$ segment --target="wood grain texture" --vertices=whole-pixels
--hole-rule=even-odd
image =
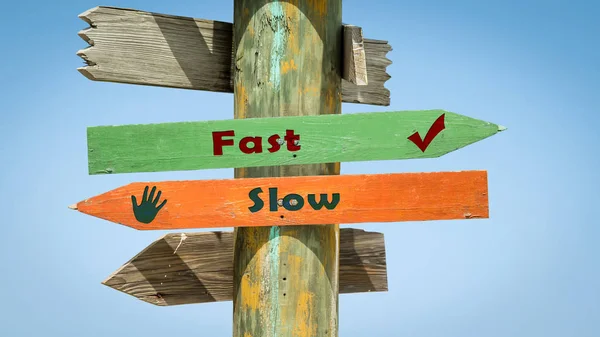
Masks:
[[[233,232],[198,232],[194,233],[173,233],[164,235],[131,259],[106,279],[103,284],[149,303],[164,306],[225,301],[231,301],[233,294]],[[388,290],[386,259],[384,237],[383,233],[371,232],[349,228],[340,228],[339,293],[383,292]]]
[[[488,217],[487,171],[450,172],[325,176],[271,177],[239,179],[144,182],[132,183],[79,202],[76,207],[80,212],[141,230],[230,227],[311,225],[323,222],[338,223],[385,222],[446,220]],[[140,200],[146,186],[156,186],[156,193],[161,192],[161,198],[168,201],[149,224],[137,221],[132,208],[132,195]],[[285,199],[286,195],[295,193],[300,196],[289,197],[282,206],[280,199]],[[313,207],[318,203],[322,203],[321,207]],[[329,202],[330,207],[322,206]]]
[[[234,0],[234,118],[239,119],[266,117],[340,114],[342,90],[341,68],[342,48],[341,0],[316,1],[310,0],[278,1],[264,0]],[[340,236],[338,222],[329,222],[325,217],[316,217],[313,226],[281,227],[264,219],[245,223],[253,227],[235,228],[234,263],[233,337],[295,337],[338,336],[339,244]],[[247,179],[265,177],[294,176],[339,175],[340,163],[236,168],[234,177]]]
[[[264,118],[139,125],[105,126],[88,128],[88,165],[90,174],[172,171],[218,168],[231,168],[376,160],[384,160],[438,157],[493,135],[503,129],[498,125],[440,110],[412,111]],[[445,129],[433,139],[424,152],[408,138],[416,132],[424,137],[433,123],[443,114]],[[261,153],[244,153],[240,148],[241,140],[247,137],[262,137],[243,144],[250,148],[260,147]],[[291,130],[298,136],[299,144],[288,149],[294,143],[286,140],[286,130]],[[286,143],[274,147],[269,140],[272,135],[278,135],[280,141]],[[213,133],[234,131],[234,136],[219,134],[217,141],[213,140]],[[223,141],[234,140],[233,145],[218,146]],[[215,156],[215,143],[222,152]],[[280,148],[275,153],[269,150]]]
[[[344,40],[343,49],[344,47],[343,79],[351,83],[361,86],[368,85],[367,69],[363,35],[361,27],[349,25],[344,25]]]
[[[231,23],[154,13],[130,9],[100,6],[91,9],[78,16],[91,26],[79,32],[79,36],[89,43],[90,47],[78,51],[77,55],[83,58],[86,65],[77,69],[90,80],[222,92],[233,92],[232,69],[233,65],[232,34],[233,27]],[[385,68],[392,63],[385,55],[393,49],[386,41],[369,39],[364,39],[365,62],[369,76],[369,85],[358,85],[345,80],[342,81],[342,100],[346,102],[388,106],[390,102],[390,91],[383,86],[390,77]],[[281,66],[293,69],[294,64],[286,64]]]

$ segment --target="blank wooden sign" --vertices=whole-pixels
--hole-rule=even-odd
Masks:
[[[126,263],[106,279],[103,284],[152,304],[163,306],[224,301],[231,301],[233,294],[233,232],[198,232],[194,233],[169,233],[155,241]],[[340,228],[339,266],[339,293],[379,292],[388,290],[386,259],[384,237],[383,233],[371,232],[349,228]],[[281,240],[287,240],[284,235]]]
[[[79,36],[91,46],[76,52],[87,64],[77,69],[90,80],[219,92],[233,93],[232,79],[233,55],[233,23],[141,11],[133,9],[100,6],[88,10],[78,16],[91,26],[79,32]],[[390,102],[390,92],[384,85],[390,78],[386,68],[392,63],[387,57],[387,53],[393,49],[387,41],[361,38],[355,34],[349,42],[354,47],[350,55],[353,59],[347,60],[344,56],[344,64],[361,67],[354,70],[359,72],[353,77],[345,76],[348,80],[342,79],[342,102],[389,106]],[[354,33],[360,28],[343,24],[344,32]],[[368,84],[362,80],[366,78],[365,70],[368,74]],[[357,43],[363,42],[361,48]]]

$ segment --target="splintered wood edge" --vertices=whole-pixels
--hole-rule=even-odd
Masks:
[[[86,22],[91,26],[89,27],[94,27],[94,25],[89,16],[91,13],[96,11],[102,7],[103,6],[98,6],[94,7],[85,11],[78,15],[78,19],[79,18]]]
[[[85,48],[78,50],[75,55],[79,56],[83,60],[86,65],[77,69],[81,74],[90,80],[96,81],[96,79],[88,69],[88,67],[92,67],[96,64],[87,58],[86,51],[91,49],[94,45],[94,41],[86,34],[90,31],[97,28],[93,21],[90,19],[90,14],[100,9],[102,6],[96,6],[96,7],[89,9],[78,15],[78,19],[79,18],[87,23],[90,26],[78,32],[78,36],[86,42],[89,46]]]

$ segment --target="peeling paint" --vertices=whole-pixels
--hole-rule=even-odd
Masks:
[[[298,95],[310,94],[314,95],[318,95],[320,92],[320,88],[317,87],[307,86],[304,89],[300,88],[298,90]]]
[[[295,322],[296,324],[293,330],[293,335],[299,337],[313,337],[317,335],[317,326],[316,322],[319,321],[312,318],[312,310],[314,306],[313,299],[314,301],[314,294],[306,291],[301,293],[299,297],[297,302]]]
[[[281,68],[282,75],[283,74],[285,74],[293,70],[297,70],[298,69],[296,63],[295,65],[294,59],[289,60],[291,61],[282,61]]]
[[[270,319],[272,336],[276,337],[279,323],[279,308],[278,304],[279,288],[280,246],[280,228],[276,226],[270,228],[269,237],[270,247],[268,257],[271,283],[273,287],[270,294],[271,298],[270,305],[271,315]]]
[[[288,50],[289,50],[295,55],[301,54],[300,53],[299,42],[297,36],[298,31],[298,27],[296,23],[295,25],[291,25],[290,30],[290,32],[287,37],[288,39]]]
[[[309,0],[308,2],[310,7],[317,13],[322,17],[327,13],[327,0]]]
[[[338,102],[334,101],[334,97],[332,93],[332,88],[328,88],[327,90],[326,88],[325,99],[325,107],[326,105],[325,113],[330,114],[336,113],[335,112],[335,107],[337,103]]]
[[[259,307],[259,295],[260,287],[258,284],[254,284],[250,278],[250,275],[247,274],[242,277],[241,284],[241,290],[240,292],[242,296],[241,299],[242,306],[252,310],[257,310]]]
[[[239,82],[236,86],[235,99],[236,109],[238,113],[238,118],[246,118],[246,114],[248,102],[248,94],[246,88],[240,83]]]
[[[273,85],[274,91],[279,91],[280,87],[281,73],[281,66],[280,68],[281,61],[285,53],[285,40],[286,36],[285,27],[285,17],[281,3],[277,1],[275,1],[270,4],[270,9],[272,17],[274,33],[270,59],[270,81]]]

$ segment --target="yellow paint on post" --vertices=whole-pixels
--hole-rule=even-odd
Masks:
[[[325,111],[334,111],[338,96],[335,93],[335,88],[331,87],[330,87],[326,89],[325,97],[325,101],[326,107],[329,108]]]
[[[327,0],[309,0],[308,2],[311,9],[315,11],[319,16],[324,17],[327,12]]]
[[[297,55],[300,53],[300,49],[298,40],[296,35],[293,30],[289,33],[288,38],[288,47],[290,51],[291,51],[293,55]],[[296,25],[293,20],[290,24],[290,25],[294,26],[298,26]]]
[[[298,38],[300,16],[303,15],[300,11],[294,10],[298,5],[298,0],[291,0],[282,4],[285,12],[289,15],[286,23],[288,28],[287,43],[287,47],[286,45],[287,52],[291,52],[291,56],[296,56],[300,54],[300,50]]]
[[[241,298],[243,306],[249,309],[256,310],[259,308],[259,303],[260,297],[259,299],[260,286],[254,285],[250,279],[250,275],[247,275],[242,278],[241,282],[242,298]]]
[[[285,74],[293,70],[297,70],[298,69],[296,63],[295,65],[294,59],[292,59],[288,61],[282,60],[281,69],[282,74]]]
[[[317,327],[313,318],[311,309],[313,305],[314,294],[307,292],[302,292],[298,298],[296,313],[296,325],[293,331],[293,335],[299,337],[315,337],[317,332]]]
[[[314,96],[318,96],[320,94],[321,90],[320,88],[316,87],[307,87],[303,89],[298,89],[298,94],[300,95],[304,95],[309,94]]]
[[[302,258],[301,256],[293,255],[288,255],[288,263],[290,267],[290,270],[300,270],[302,265]],[[303,280],[300,278],[295,278],[297,279],[292,279],[295,280]]]
[[[248,101],[248,95],[245,87],[240,83],[236,84],[236,89],[238,93],[235,97],[236,98],[235,103],[240,115],[244,117],[245,119],[247,109]]]

